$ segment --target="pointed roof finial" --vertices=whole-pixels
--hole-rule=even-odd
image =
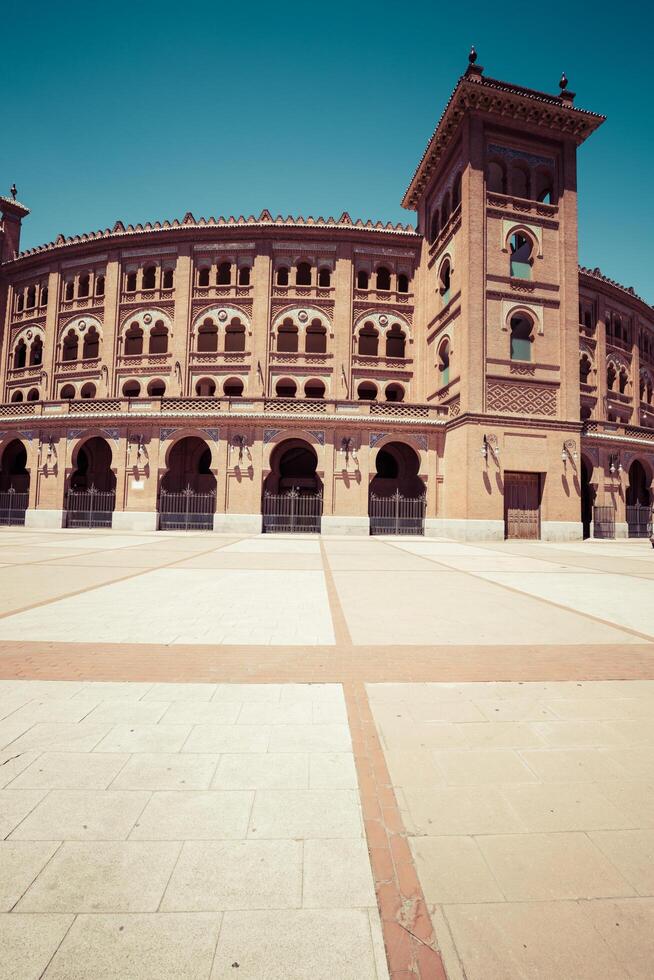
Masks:
[[[563,91],[567,88],[568,84],[568,80],[565,72],[562,72],[559,84],[560,89]]]
[[[16,200],[17,194],[17,188],[15,183],[13,183],[10,189],[10,192],[13,200]]]
[[[475,65],[478,56],[474,44],[471,47],[468,57],[468,60],[471,65]]]
[[[468,65],[465,72],[465,75],[469,80],[478,81],[482,75],[484,70],[482,66],[476,64],[478,56],[475,46],[472,44],[468,57]]]

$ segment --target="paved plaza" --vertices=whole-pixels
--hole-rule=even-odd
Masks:
[[[6,530],[0,540],[0,980],[132,980],[416,980],[650,980],[654,958],[654,555],[648,541],[467,544],[439,540]]]

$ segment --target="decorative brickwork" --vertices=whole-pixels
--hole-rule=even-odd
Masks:
[[[489,410],[504,414],[537,415],[552,417],[556,417],[557,411],[557,397],[555,389],[535,384],[504,382],[490,379],[487,383],[487,406]]]

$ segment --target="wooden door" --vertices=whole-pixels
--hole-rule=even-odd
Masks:
[[[540,473],[527,473],[505,472],[504,480],[505,539],[540,539]]]

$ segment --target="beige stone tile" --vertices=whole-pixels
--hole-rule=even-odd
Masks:
[[[186,741],[192,730],[191,725],[166,725],[162,724],[140,725],[118,725],[113,727],[96,747],[95,751],[99,752],[156,753],[168,753],[179,752]]]
[[[543,700],[526,697],[510,697],[512,698],[486,699],[478,699],[475,703],[482,714],[489,722],[533,722],[556,718],[555,714]]]
[[[44,752],[36,761],[13,780],[10,788],[53,789],[105,789],[121,770],[130,757],[128,754],[56,752]]]
[[[412,831],[431,836],[456,835],[504,834],[519,833],[527,828],[497,787],[489,786],[440,786],[427,789],[408,787],[403,788],[403,799],[408,809]]]
[[[96,841],[90,842],[71,841],[63,843],[57,853],[26,893],[17,907],[17,911],[34,913],[55,912],[87,913],[108,912],[141,912],[156,911],[180,850],[179,843],[119,841]]]
[[[273,752],[327,752],[334,753],[351,751],[351,742],[348,724],[314,724],[304,725],[278,725],[271,727],[269,751]]]
[[[295,840],[271,841],[190,842],[184,845],[162,902],[162,911],[203,911],[237,909],[265,909],[296,908],[301,905],[302,871],[302,845]]]
[[[651,702],[647,699],[609,697],[605,698],[593,697],[580,697],[572,699],[549,700],[544,703],[558,718],[570,720],[607,720],[645,718],[651,716]]]
[[[87,717],[87,721],[91,722],[131,725],[145,725],[156,724],[162,717],[166,711],[168,704],[156,701],[150,702],[143,700],[131,700],[121,701],[116,699],[103,702],[91,710]],[[70,704],[75,704],[75,698]]]
[[[43,723],[70,723],[74,724],[81,721],[91,713],[97,705],[97,701],[89,701],[78,698],[70,699],[47,699],[34,699],[10,715],[10,721],[21,722],[31,725]],[[91,720],[100,723],[105,719],[97,718]]]
[[[601,900],[585,904],[583,912],[593,927],[627,971],[631,980],[651,980],[654,960],[654,901],[650,898],[637,898],[635,899]]]
[[[437,765],[430,751],[422,747],[416,748],[405,747],[385,751],[385,757],[391,780],[393,785],[421,789],[444,784],[444,773]]]
[[[177,701],[167,706],[162,722],[166,724],[188,724],[192,725],[205,724],[232,725],[236,723],[241,707],[240,702],[190,701]]]
[[[216,684],[216,690],[212,698],[213,702],[234,702],[238,703],[259,702],[269,702],[276,703],[280,701],[282,685],[273,683],[268,684],[250,683]]]
[[[118,840],[125,839],[151,795],[143,792],[68,790],[52,790],[35,808],[13,833],[13,839],[36,840]],[[32,792],[15,790],[16,794]]]
[[[11,715],[0,722],[0,749],[4,752],[8,752],[10,748],[14,749],[18,741],[28,733],[32,726],[32,723],[26,720],[15,719]]]
[[[0,792],[0,840],[6,838],[43,799],[46,794],[45,790],[6,789]]]
[[[304,908],[354,908],[361,907],[376,908],[376,899],[367,845],[364,839],[349,840],[305,840],[304,853],[302,904]]]
[[[615,734],[615,746],[628,745],[654,745],[654,719],[637,718],[636,720],[627,720],[623,719],[606,722],[606,727]],[[638,701],[639,705],[645,703],[652,710],[647,701]]]
[[[518,754],[513,749],[487,749],[480,748],[463,750],[435,750],[432,754],[437,767],[442,771],[444,780],[448,785],[486,785],[500,783],[527,782],[536,780],[533,773],[524,763]]]
[[[481,853],[474,838],[467,836],[455,836],[433,837],[410,837],[410,844],[418,874],[426,901],[430,904],[441,904],[503,901],[503,895]]]
[[[369,909],[369,921],[373,947],[373,952],[376,970],[377,980],[390,980],[379,911],[376,909]]]
[[[249,702],[242,705],[238,718],[238,725],[270,725],[313,724],[312,701],[305,700],[294,703],[283,703]]]
[[[87,686],[84,682],[66,681],[24,680],[8,682],[2,682],[5,684],[10,683],[10,690],[12,694],[26,694],[30,700],[43,698],[54,699],[68,699],[82,693]]]
[[[597,747],[592,748],[521,750],[520,754],[522,759],[539,780],[546,782],[563,782],[592,781],[630,778],[625,768],[613,759],[609,750]]]
[[[247,836],[251,839],[292,838],[356,838],[362,836],[362,823],[357,792],[350,790],[263,790],[256,793]]]
[[[131,681],[121,682],[91,681],[85,683],[80,691],[73,695],[73,698],[83,698],[89,700],[95,700],[99,703],[115,700],[124,702],[128,700],[139,701],[153,687],[152,683]]]
[[[309,758],[309,785],[311,789],[358,789],[358,783],[356,769],[353,755],[349,753],[314,753]]]
[[[533,834],[519,835],[487,836],[478,838],[478,845],[498,884],[508,901],[538,901],[628,896],[633,894],[633,890],[626,880],[583,833]]]
[[[13,751],[10,747],[0,751],[0,790],[9,784],[23,771],[39,758],[39,751],[25,751],[19,752]]]
[[[111,785],[111,789],[136,790],[189,790],[208,789],[220,757],[202,754],[196,756],[177,753],[138,753],[130,757]]]
[[[309,787],[309,757],[303,754],[244,753],[221,755],[211,785],[213,789],[236,790],[275,789],[305,789]]]
[[[473,723],[457,726],[464,744],[471,748],[536,748],[543,747],[545,743],[536,730],[536,724],[517,722],[498,722],[486,721],[482,723]]]
[[[344,704],[342,684],[336,683],[317,683],[286,683],[281,685],[280,692],[280,699],[282,703],[295,703],[306,698],[312,702],[336,701]]]
[[[244,791],[212,791],[155,792],[134,826],[129,839],[152,840],[203,840],[237,838],[245,838],[254,793]]]
[[[59,842],[3,841],[0,844],[0,912],[9,912],[59,847]]]
[[[35,724],[27,731],[12,743],[12,750],[19,752],[31,750],[37,750],[53,752],[87,752],[92,750],[108,733],[111,729],[110,724],[95,724],[84,721],[77,724],[69,723],[43,723]]]
[[[217,685],[209,683],[157,683],[151,686],[150,690],[144,694],[143,701],[171,702],[182,701],[210,701],[216,692]]]
[[[348,717],[346,705],[343,699],[334,697],[335,698],[323,698],[312,701],[312,720],[314,724],[348,724]]]
[[[221,919],[219,914],[196,913],[192,914],[99,914],[79,916],[44,974],[44,980],[161,980],[202,980],[209,975]]]
[[[522,903],[494,903],[445,906],[445,913],[457,952],[464,967],[467,980],[579,980],[628,980],[629,975],[589,921],[582,905],[572,902],[550,902]]]
[[[303,910],[225,912],[210,980],[234,980],[234,963],[239,962],[238,975],[240,980],[306,980],[378,980],[367,910]]]
[[[628,826],[647,828],[654,828],[654,784],[643,781],[604,780],[597,783],[598,787],[607,799],[617,806],[627,816]]]
[[[619,742],[619,738],[611,728],[600,721],[590,720],[556,720],[558,721],[535,722],[530,723],[532,728],[547,746],[555,748],[569,748],[592,746],[610,747]]]
[[[614,749],[610,751],[610,759],[627,772],[628,778],[632,778],[654,781],[654,753],[649,745],[639,745],[626,748]]]
[[[4,689],[0,680],[0,720],[3,720],[25,706],[32,700],[27,694],[18,692],[12,693],[8,689]]]
[[[633,887],[639,895],[646,897],[654,897],[654,829],[633,829],[629,830],[598,831],[588,834],[591,840],[613,864]]]
[[[182,752],[187,753],[258,753],[267,752],[269,745],[271,728],[267,726],[223,725],[200,725],[193,726],[192,732],[185,743]]]
[[[416,723],[441,721],[458,723],[473,722],[480,722],[484,720],[484,715],[475,704],[466,700],[456,701],[452,699],[443,701],[408,703],[409,713]]]
[[[591,782],[573,783],[545,783],[506,785],[501,788],[502,793],[530,832],[585,831],[596,829],[615,829],[636,826],[619,804],[611,803],[597,785]]]
[[[0,980],[40,980],[48,963],[71,926],[73,919],[73,915],[42,915],[38,916],[13,914],[0,915]],[[73,980],[71,975],[65,980]]]

